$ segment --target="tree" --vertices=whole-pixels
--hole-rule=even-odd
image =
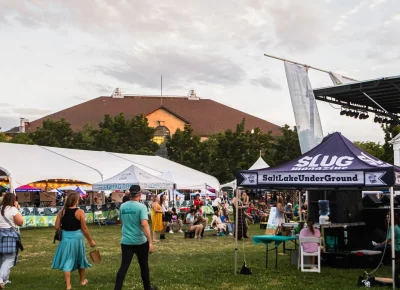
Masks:
[[[207,147],[208,143],[201,144],[200,137],[198,136],[193,136],[193,129],[189,126],[185,126],[183,131],[178,128],[175,133],[170,137],[169,137],[166,145],[168,153],[169,158],[174,161],[186,166],[199,170],[207,168],[209,160],[208,155],[203,153],[208,151]]]
[[[17,133],[19,134],[15,134],[9,141],[10,143],[21,144],[27,144],[31,145],[35,144],[31,138],[29,133]]]
[[[93,134],[94,136],[94,132],[93,125],[89,124],[87,124],[82,127],[82,129],[75,133],[74,137],[73,146],[74,149],[91,150],[95,150],[94,145],[95,140]]]
[[[1,132],[0,133],[0,142],[8,142],[8,139],[5,133]]]
[[[104,119],[105,120],[99,123],[99,129],[93,131],[92,135],[93,139],[93,148],[96,150],[133,154],[150,155],[154,155],[155,152],[159,147],[157,143],[153,142],[154,132],[154,128],[149,127],[147,119],[142,115],[135,116],[131,119],[126,119],[122,113],[112,118],[108,115],[105,115]]]
[[[282,134],[275,137],[272,147],[272,151],[270,153],[272,160],[270,166],[278,165],[291,160],[301,155],[301,151],[297,132],[296,128],[292,129],[287,125],[282,126]]]
[[[28,134],[34,144],[45,146],[57,147],[68,148],[73,148],[73,142],[74,134],[72,130],[69,122],[64,119],[59,120],[55,121],[49,119],[44,121],[42,127],[38,127],[35,132]]]
[[[400,133],[400,126],[396,125],[396,127],[390,124],[388,125],[382,125],[381,127],[384,133],[384,139],[385,143],[383,144],[384,154],[381,160],[389,163],[393,163],[394,160],[393,145],[388,142],[393,139],[395,137]]]
[[[363,150],[375,157],[381,160],[383,160],[385,157],[385,151],[383,147],[380,143],[370,142],[372,141],[364,142],[357,142],[357,141],[353,143]]]

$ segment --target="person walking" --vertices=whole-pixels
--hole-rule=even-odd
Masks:
[[[154,248],[150,232],[150,228],[148,222],[148,215],[146,206],[139,202],[141,194],[139,185],[132,185],[130,188],[130,201],[123,204],[120,209],[120,219],[122,223],[122,237],[121,242],[122,260],[120,268],[117,274],[115,287],[114,290],[121,290],[122,288],[125,277],[131,263],[133,257],[136,253],[141,272],[141,276],[144,288],[144,290],[156,290],[158,286],[151,286],[148,262],[148,254],[154,252]]]
[[[18,250],[16,242],[21,239],[17,231],[17,226],[23,226],[23,218],[21,214],[15,206],[15,195],[12,193],[6,193],[3,197],[1,205],[0,228],[0,289],[5,289],[5,284],[10,283],[9,278],[10,273],[11,269],[17,263]],[[10,242],[11,238],[13,241]]]
[[[85,236],[91,247],[95,247],[96,245],[89,232],[89,230],[86,224],[84,211],[78,208],[80,196],[78,192],[70,192],[66,198],[65,204],[63,208],[57,215],[55,226],[56,230],[62,229],[62,238],[56,250],[52,263],[52,268],[62,270],[64,274],[67,290],[72,289],[71,281],[71,272],[78,270],[80,278],[80,285],[84,286],[88,284],[88,280],[85,277],[85,269],[91,267],[86,257],[84,238]]]

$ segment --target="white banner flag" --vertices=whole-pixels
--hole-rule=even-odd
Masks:
[[[335,85],[341,85],[350,83],[354,81],[336,73],[330,72],[329,75],[332,81]]]
[[[322,141],[323,137],[322,127],[315,98],[307,73],[306,68],[302,66],[285,62],[285,69],[295,118],[301,150],[303,154],[314,148],[316,146]]]

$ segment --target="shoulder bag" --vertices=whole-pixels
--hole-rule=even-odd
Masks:
[[[63,208],[63,212],[61,217],[60,218],[60,229],[56,230],[54,237],[53,243],[55,243],[57,241],[61,241],[62,239],[62,227],[61,220],[65,213],[65,211]]]
[[[24,249],[24,248],[21,241],[21,237],[19,232],[20,231],[16,229],[8,218],[4,215],[2,215],[3,218],[10,226],[16,233],[18,237],[18,239],[16,243],[16,247],[17,246],[19,250],[23,251]]]

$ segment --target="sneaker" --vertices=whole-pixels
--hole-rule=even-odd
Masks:
[[[319,269],[316,267],[311,267],[311,270],[315,270],[315,271]]]
[[[173,230],[170,230],[169,232],[170,234],[174,234]]]
[[[233,234],[231,233],[228,234],[231,236],[233,236]]]
[[[180,233],[183,233],[183,231],[181,230],[177,231]]]
[[[158,290],[158,287],[155,285],[154,285],[150,287],[150,290]]]

